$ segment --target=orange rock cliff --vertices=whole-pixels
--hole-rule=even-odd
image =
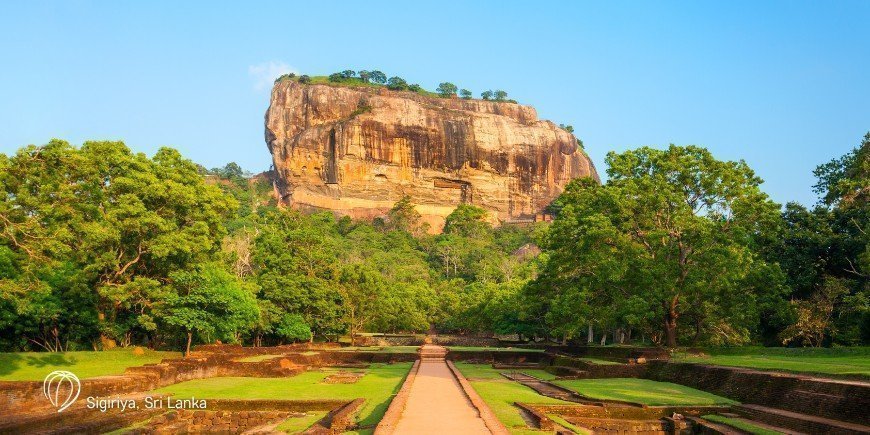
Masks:
[[[411,92],[390,91],[385,88],[336,86],[321,84],[301,84],[291,79],[275,83],[265,118],[265,138],[273,159],[276,189],[281,203],[302,210],[329,210],[356,218],[372,218],[384,215],[403,195],[409,195],[417,210],[436,232],[442,229],[445,217],[463,202],[488,210],[492,223],[539,221],[545,208],[571,179],[587,176],[599,179],[592,162],[579,146],[574,136],[551,122],[539,120],[534,108],[516,103],[431,97]]]

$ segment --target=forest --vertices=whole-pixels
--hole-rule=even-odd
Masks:
[[[79,148],[61,140],[23,147],[13,155],[0,157],[0,351],[83,350],[139,345],[157,349],[189,349],[191,345],[218,341],[259,346],[312,340],[333,341],[362,332],[429,332],[490,335],[559,342],[640,343],[674,346],[761,344],[771,346],[831,346],[870,344],[870,132],[849,153],[816,167],[818,204],[775,203],[762,191],[762,181],[744,161],[722,161],[698,146],[643,147],[606,156],[606,183],[577,178],[549,207],[553,222],[491,227],[483,210],[470,204],[457,205],[441,234],[429,234],[410,198],[404,197],[381,219],[358,221],[324,212],[306,214],[277,206],[268,178],[247,173],[234,163],[215,169],[205,169],[168,147],[151,156],[131,151],[123,142],[85,142]]]

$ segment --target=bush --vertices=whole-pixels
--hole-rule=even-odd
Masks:
[[[311,78],[307,75],[301,75],[298,81],[301,83],[306,84],[311,82]]]
[[[390,78],[387,82],[387,88],[393,90],[404,90],[408,89],[408,85],[406,81],[399,77],[395,76]]]
[[[288,341],[305,341],[310,340],[312,333],[309,326],[299,314],[285,314],[275,328],[276,335]]]

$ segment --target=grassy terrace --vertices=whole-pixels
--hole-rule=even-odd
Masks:
[[[779,432],[760,427],[740,419],[731,418],[718,415],[705,415],[701,418],[717,423],[724,424],[754,435],[777,435],[781,433]]]
[[[722,348],[705,350],[706,356],[693,355],[685,353],[676,353],[672,360],[677,361],[728,366],[734,366],[768,370],[774,370],[870,378],[870,347],[832,348],[778,348],[744,347],[742,348]]]
[[[381,419],[394,395],[400,387],[412,364],[407,362],[389,365],[374,364],[369,369],[361,369],[367,373],[358,381],[352,384],[327,384],[322,382],[325,377],[341,369],[324,369],[306,372],[287,378],[251,378],[235,377],[213,378],[189,381],[165,387],[155,391],[161,393],[170,393],[180,397],[192,397],[208,399],[282,399],[286,400],[327,399],[346,399],[365,398],[366,402],[358,415],[359,423],[364,426],[376,424]],[[291,420],[287,424],[295,424]]]
[[[500,371],[492,368],[488,365],[478,364],[469,364],[460,362],[455,365],[469,381],[473,387],[481,397],[489,406],[498,419],[515,435],[542,434],[546,432],[529,428],[519,411],[512,403],[519,402],[542,404],[571,404],[571,403],[539,395],[531,389],[501,376]],[[532,370],[528,371],[523,372],[536,372],[528,374],[538,375],[537,371]]]
[[[122,374],[127,367],[139,366],[151,363],[157,363],[166,358],[176,358],[181,357],[181,353],[156,351],[146,349],[142,355],[135,355],[132,348],[103,351],[81,351],[58,353],[32,352],[0,353],[0,381],[43,380],[47,374],[55,370],[69,370],[75,374],[81,379],[101,376]]]
[[[563,380],[553,382],[559,385],[568,388],[588,397],[594,398],[627,401],[649,405],[728,405],[738,403],[732,400],[699,390],[677,384],[640,379],[626,378]]]

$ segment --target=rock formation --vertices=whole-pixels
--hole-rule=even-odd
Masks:
[[[551,122],[538,120],[535,108],[514,103],[431,97],[411,92],[390,91],[382,87],[355,87],[318,84],[301,84],[293,80],[277,82],[272,92],[270,106],[265,117],[266,141],[273,157],[276,187],[281,203],[300,209],[325,209],[356,218],[372,218],[384,215],[403,195],[409,195],[418,210],[434,231],[440,231],[445,218],[460,203],[470,203],[488,210],[493,223],[540,220],[544,209],[572,178],[587,176],[598,177],[592,162],[578,146],[574,136]]]

